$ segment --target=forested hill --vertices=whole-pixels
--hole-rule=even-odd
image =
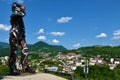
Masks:
[[[61,51],[68,50],[66,48],[60,45],[50,45],[42,41],[40,41],[34,44],[32,44],[30,45],[31,44],[28,45],[29,51],[42,52],[48,52]],[[0,56],[8,56],[10,52],[9,48],[9,44],[7,43],[2,43],[1,41],[0,46],[1,46],[0,49]],[[19,53],[20,53],[20,52],[19,51]]]
[[[9,44],[8,43],[0,42],[0,48],[8,48],[9,46]]]
[[[51,45],[44,42],[42,41],[40,41],[32,45],[28,45],[30,51],[39,51],[43,50],[52,51],[57,51],[55,50],[59,51],[58,50],[62,51],[67,50],[66,48],[60,45]]]
[[[84,55],[85,56],[91,57],[92,56],[100,55],[104,57],[120,57],[120,46],[113,46],[115,47],[111,46],[90,46],[86,47],[82,47],[76,50],[68,50],[69,53],[70,51],[75,52],[79,54],[79,53]],[[49,53],[50,52],[55,53],[57,51],[67,51],[67,49],[64,47],[60,45],[51,45],[42,41],[40,41],[34,44],[28,45],[29,51],[35,52],[40,53],[38,52]],[[0,47],[1,45],[3,47],[1,48],[0,49],[0,56],[4,56],[9,55],[9,44],[5,43],[2,43],[2,45],[1,44],[0,42]],[[3,45],[4,44],[6,45]]]
[[[120,57],[120,46],[113,46],[115,47],[109,46],[91,46],[87,47],[82,47],[75,51],[80,52],[81,50],[83,54],[87,56],[100,55],[104,57]]]

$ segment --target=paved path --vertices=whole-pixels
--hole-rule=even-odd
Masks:
[[[22,76],[4,76],[3,79],[1,79],[0,80],[67,80],[67,79],[62,78],[51,74],[41,73],[32,75]],[[3,77],[0,77],[1,78]]]

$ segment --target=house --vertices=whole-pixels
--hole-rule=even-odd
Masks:
[[[76,62],[76,65],[77,67],[82,65],[82,63],[78,62]]]
[[[110,61],[113,65],[114,62],[114,58],[110,58]]]
[[[97,62],[98,64],[102,64],[103,60],[102,62],[102,59],[98,59]]]
[[[4,57],[1,57],[2,66],[3,64],[4,66],[6,62]]]
[[[120,61],[114,61],[115,66],[116,65],[120,64]]]
[[[85,65],[85,60],[83,59],[80,61],[81,67],[84,67]]]
[[[117,66],[114,64],[109,64],[109,68],[112,70]]]
[[[7,62],[9,58],[10,57],[6,56],[4,58]]]
[[[76,58],[76,54],[72,52],[70,53],[68,53],[68,59],[71,59]]]
[[[72,65],[71,68],[71,70],[76,70],[77,67],[74,65]]]
[[[96,64],[96,60],[94,58],[90,58],[89,63],[89,65],[95,65]]]

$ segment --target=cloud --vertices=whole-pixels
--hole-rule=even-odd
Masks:
[[[78,44],[74,44],[73,47],[78,48],[76,47],[80,47],[80,43],[76,43]]]
[[[102,33],[98,35],[97,34],[96,38],[103,38],[107,37],[107,34],[106,33]]]
[[[116,36],[120,36],[120,30],[117,30],[113,32],[113,35]]]
[[[120,40],[120,30],[117,30],[113,32],[113,35],[112,40]]]
[[[55,44],[57,44],[61,41],[56,40],[58,39],[54,39],[51,41]]]
[[[39,34],[43,34],[44,33],[44,29],[42,28],[41,28],[38,33]]]
[[[62,36],[66,33],[64,32],[51,32],[50,34],[54,36]]]
[[[70,21],[71,19],[72,21],[72,17],[62,17],[56,21],[59,23],[65,23]]]
[[[40,36],[36,39],[42,40],[46,40],[46,37],[44,36]]]
[[[0,24],[0,31],[9,31],[11,26],[10,25]]]

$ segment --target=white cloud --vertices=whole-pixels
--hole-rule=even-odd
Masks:
[[[113,32],[113,35],[112,40],[120,40],[120,30],[117,30]]]
[[[38,33],[39,34],[40,34],[44,33],[44,29],[42,28],[41,28]]]
[[[113,35],[116,36],[120,36],[120,30],[117,30],[113,32]]]
[[[66,33],[64,32],[51,32],[50,34],[54,36],[62,36]]]
[[[55,44],[57,44],[61,41],[56,40],[58,39],[54,39],[51,41]]]
[[[36,39],[42,40],[46,40],[46,37],[44,36],[40,36]]]
[[[72,21],[72,17],[62,17],[56,21],[59,23],[65,23],[70,21],[71,19]]]
[[[73,47],[78,48],[76,47],[80,47],[80,43],[76,43],[78,44],[74,44]]]
[[[98,35],[97,34],[96,38],[103,38],[107,37],[107,34],[106,33],[102,33]]]
[[[120,36],[113,36],[112,40],[120,40]]]
[[[11,26],[10,25],[0,24],[0,31],[9,31]]]

